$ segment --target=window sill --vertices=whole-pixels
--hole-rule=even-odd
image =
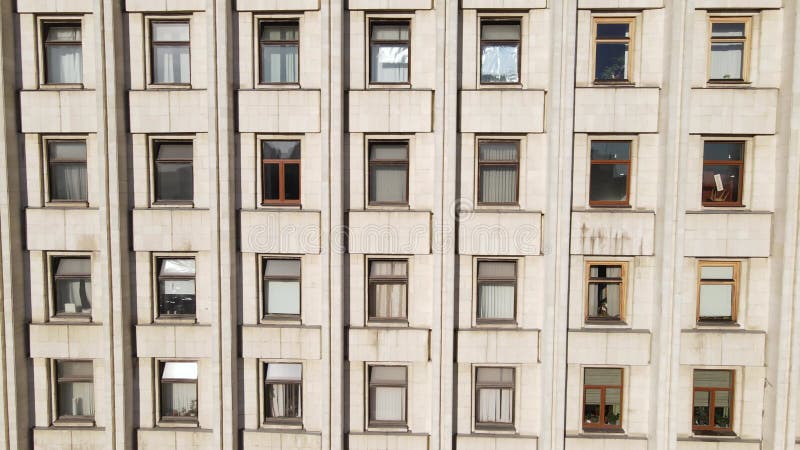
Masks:
[[[255,85],[254,89],[257,90],[301,90],[302,88],[299,82],[295,83],[262,83],[260,82]]]
[[[631,81],[627,80],[617,81],[611,81],[595,80],[591,83],[593,87],[636,87],[635,83]]]
[[[388,319],[374,318],[368,318],[366,326],[368,327],[372,326],[381,327],[390,327],[405,328],[409,327],[409,323],[407,318]]]
[[[80,417],[64,417],[53,420],[53,426],[59,427],[80,428],[94,428],[96,424],[93,417],[88,417],[84,418]]]
[[[521,209],[519,203],[484,203],[476,202],[473,210],[480,211],[503,210],[517,210]]]
[[[594,204],[590,202],[588,206],[591,209],[632,209],[632,205],[628,203],[594,203]]]
[[[509,434],[516,434],[516,427],[512,424],[498,424],[494,425],[490,424],[476,424],[474,427],[474,432],[478,433]]]
[[[703,430],[692,430],[692,436],[706,440],[709,438],[716,440],[725,441],[737,438],[738,436],[732,431],[725,431]]]
[[[624,428],[597,428],[587,427],[583,429],[581,435],[584,436],[602,436],[611,434],[612,435],[624,435],[625,433]]]
[[[197,418],[161,418],[156,425],[157,427],[166,428],[200,428]]]
[[[168,315],[160,315],[153,320],[157,324],[198,324],[196,316],[192,316],[176,315],[172,316]]]
[[[259,322],[261,324],[275,325],[276,324],[280,325],[283,324],[291,324],[298,325],[302,324],[302,320],[300,315],[266,315],[261,318]]]
[[[517,82],[499,83],[501,82],[493,83],[489,83],[479,82],[479,89],[485,89],[490,90],[495,89],[499,90],[508,89],[520,90],[524,88],[521,82]]]
[[[517,323],[515,319],[476,319],[475,324],[475,328],[503,328],[514,329],[519,328],[519,324]]]
[[[723,208],[731,208],[737,210],[745,209],[747,206],[741,203],[717,202],[705,202],[700,205],[704,208],[710,208],[714,209]]]
[[[49,84],[43,83],[39,85],[39,90],[85,90],[85,87],[83,83],[75,83],[53,84]]]
[[[54,201],[50,201],[45,203],[45,208],[66,208],[83,209],[89,207],[89,202],[80,200],[76,201],[62,200],[56,200]]]
[[[406,423],[391,424],[389,423],[384,424],[380,423],[369,423],[366,431],[375,433],[376,432],[384,432],[407,433],[411,431]]]
[[[183,83],[167,83],[161,84],[151,83],[146,85],[146,90],[192,90],[192,85]]]
[[[156,209],[161,208],[174,208],[189,209],[194,208],[194,201],[190,200],[191,201],[161,201],[157,200],[152,202],[151,207]]]
[[[713,88],[718,87],[727,88],[739,86],[744,87],[750,87],[752,84],[752,82],[744,80],[739,79],[735,80],[728,80],[723,79],[719,80],[707,80],[706,84],[708,88]]]
[[[410,82],[396,83],[377,83],[369,82],[367,85],[367,90],[411,90],[412,87]]]
[[[585,318],[585,325],[594,326],[599,326],[622,327],[626,327],[630,325],[622,319],[612,318],[604,319],[606,318],[593,318]]]
[[[295,209],[299,210],[302,209],[302,205],[299,203],[266,203],[262,201],[259,203],[259,207],[263,209],[273,208],[274,209]]]
[[[410,211],[411,209],[408,204],[372,203],[371,203],[366,206],[366,210],[371,211]]]
[[[64,324],[92,324],[92,316],[89,314],[60,314],[50,317],[49,322],[53,323]]]
[[[283,420],[279,419],[267,419],[262,422],[261,427],[263,429],[275,430],[276,429],[287,429],[295,431],[299,430],[303,430],[303,424],[302,419]]]

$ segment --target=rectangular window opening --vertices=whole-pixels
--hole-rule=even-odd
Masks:
[[[370,65],[369,78],[371,83],[384,84],[405,84],[409,83],[410,25],[410,21],[372,21],[370,25]]]
[[[481,21],[480,39],[481,59],[481,83],[488,84],[515,84],[520,82],[520,76],[521,22],[518,18],[513,20],[485,19]]]

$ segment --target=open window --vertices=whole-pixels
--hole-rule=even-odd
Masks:
[[[264,411],[265,423],[302,424],[302,364],[296,363],[269,363],[265,365]]]
[[[160,318],[168,318],[172,317],[179,318],[194,318],[196,313],[195,270],[195,258],[177,258],[161,257],[157,259],[158,313]]]
[[[160,420],[168,422],[196,422],[198,415],[198,400],[197,391],[198,369],[197,362],[181,362],[171,361],[161,363],[160,372]]]

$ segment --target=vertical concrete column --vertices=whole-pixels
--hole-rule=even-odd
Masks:
[[[562,30],[553,36],[551,52],[550,81],[546,104],[548,156],[546,163],[548,176],[547,184],[548,198],[543,222],[542,239],[546,273],[545,298],[553,300],[546,306],[541,337],[541,358],[543,394],[541,404],[541,431],[539,449],[562,450],[564,446],[567,356],[567,337],[569,286],[569,260],[570,242],[574,119],[576,30],[577,24],[577,0],[565,0],[550,3],[552,30]],[[552,395],[545,395],[549,387]]]
[[[18,85],[16,78],[15,38],[18,34],[15,24],[14,3],[10,0],[0,0],[0,95],[0,272],[2,307],[0,321],[0,370],[0,399],[1,403],[0,418],[3,422],[0,432],[0,444],[7,449],[30,448],[30,441],[28,369],[26,327],[27,320],[25,299],[22,227],[22,212],[20,199],[18,123],[16,93]]]

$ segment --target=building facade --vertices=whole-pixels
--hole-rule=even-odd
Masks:
[[[346,449],[735,450],[800,449],[800,210],[800,3],[787,0],[0,0],[0,263],[2,302],[0,329],[0,440],[7,449]]]

